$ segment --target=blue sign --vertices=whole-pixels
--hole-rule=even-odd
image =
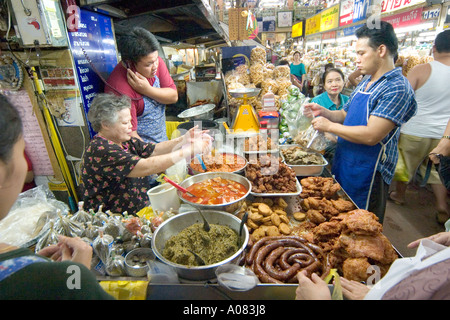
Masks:
[[[68,31],[69,41],[70,46],[75,65],[79,88],[82,98],[85,113],[87,114],[92,100],[96,94],[104,91],[104,83],[102,79],[106,79],[118,62],[114,35],[112,27],[112,19],[107,16],[81,9],[78,27],[76,31]],[[88,122],[89,131],[92,137],[95,133]]]
[[[354,0],[353,17],[353,23],[366,19],[367,12],[370,0]]]
[[[356,30],[360,28],[363,25],[359,24],[361,25],[357,25],[346,28],[342,30],[345,37],[346,36],[350,36],[355,34]]]

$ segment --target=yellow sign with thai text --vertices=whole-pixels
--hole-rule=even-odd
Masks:
[[[339,25],[339,5],[336,5],[332,7],[321,12],[320,27],[320,32],[321,32],[337,28]]]
[[[316,15],[306,20],[305,29],[305,35],[308,35],[320,32],[321,16],[320,12],[319,14]]]
[[[297,23],[292,26],[292,34],[291,36],[292,38],[299,37],[303,36],[303,21],[302,21],[298,23]]]

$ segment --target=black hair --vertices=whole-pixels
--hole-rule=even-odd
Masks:
[[[325,80],[327,75],[332,72],[336,72],[340,74],[342,78],[343,81],[345,81],[345,77],[343,72],[338,68],[330,68],[328,69],[323,73],[322,78],[322,83],[325,84]]]
[[[130,61],[135,64],[142,58],[156,51],[158,51],[159,47],[159,43],[155,36],[152,33],[145,29],[140,27],[135,27],[127,34],[119,36],[117,40],[117,45],[123,61]]]
[[[325,71],[331,68],[334,68],[334,66],[335,68],[334,63],[327,63],[324,67]]]
[[[279,61],[278,65],[289,65],[289,62],[287,60],[283,59]]]
[[[380,21],[380,27],[370,28],[365,24],[360,28],[356,30],[355,34],[358,39],[363,38],[368,38],[370,47],[377,49],[381,45],[385,45],[393,58],[396,55],[398,50],[398,40],[393,27],[391,24],[385,21]]]
[[[436,36],[435,43],[436,51],[440,53],[446,53],[450,52],[450,30],[446,30],[441,32]]]
[[[13,147],[22,135],[23,133],[22,121],[19,113],[17,109],[11,105],[7,98],[0,94],[0,157],[0,161],[7,163],[12,156]]]
[[[299,54],[301,59],[302,55],[299,51],[295,51],[293,54],[294,57],[296,54]]]

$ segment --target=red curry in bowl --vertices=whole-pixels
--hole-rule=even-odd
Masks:
[[[193,197],[186,193],[182,196],[184,199],[193,203],[208,205],[224,204],[232,202],[241,198],[248,192],[247,188],[241,183],[231,180],[218,177],[195,183],[188,187],[185,188],[197,197]]]

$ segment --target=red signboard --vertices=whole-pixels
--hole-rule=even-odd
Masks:
[[[406,27],[409,26],[413,25],[418,24],[421,22],[422,12],[423,8],[418,8],[413,10],[393,15],[388,17],[382,18],[382,20],[391,23],[394,28]]]
[[[354,0],[341,0],[340,5],[340,11],[339,26],[342,26],[347,25],[353,23],[353,16]]]
[[[336,37],[336,31],[331,31],[323,33],[322,34],[322,40],[335,39]]]

